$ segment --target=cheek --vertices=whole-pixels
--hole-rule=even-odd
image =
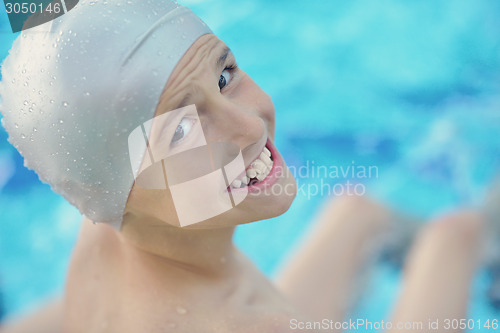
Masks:
[[[269,125],[269,130],[274,140],[275,117],[275,110],[274,105],[271,98],[268,94],[261,90],[260,89],[261,92],[259,102],[259,109],[262,110],[262,117],[266,120]]]
[[[246,74],[241,80],[237,90],[234,96],[241,104],[245,106],[248,110],[257,114],[263,119],[264,119],[269,126],[269,130],[274,134],[275,115],[275,109],[271,97],[265,92]]]

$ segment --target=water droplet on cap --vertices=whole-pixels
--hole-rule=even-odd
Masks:
[[[66,107],[70,104],[68,102],[64,101],[62,104],[63,107]]]

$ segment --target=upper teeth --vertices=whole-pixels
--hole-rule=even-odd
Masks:
[[[239,179],[235,179],[231,184],[231,188],[238,188],[247,186],[252,178],[256,178],[260,181],[266,178],[269,174],[273,166],[273,162],[270,152],[265,146],[257,159],[253,161],[250,167],[246,170],[246,174]]]

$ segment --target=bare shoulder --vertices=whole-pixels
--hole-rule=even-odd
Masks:
[[[63,324],[63,332],[84,332],[80,328],[84,327],[87,329],[96,323],[104,328],[105,324],[113,313],[107,310],[112,301],[118,300],[121,287],[117,278],[120,270],[119,252],[116,245],[119,241],[114,230],[106,225],[93,225],[91,221],[83,220],[81,230],[71,260],[67,276],[64,301]],[[115,311],[116,307],[110,307]]]

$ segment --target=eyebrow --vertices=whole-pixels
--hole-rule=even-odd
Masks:
[[[232,52],[228,46],[224,47],[216,63],[217,68],[219,69],[223,67],[225,62],[227,58]],[[187,102],[191,99],[192,95],[192,91],[191,91],[187,93],[177,105],[175,108],[176,109],[186,106]]]
[[[221,55],[217,61],[217,68],[222,68],[229,54],[232,53],[229,47],[226,46],[226,48],[225,46]]]

